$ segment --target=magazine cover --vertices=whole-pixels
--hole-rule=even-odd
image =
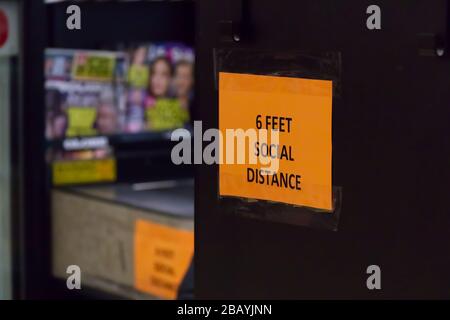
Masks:
[[[81,50],[47,49],[45,63],[46,85],[46,136],[49,140],[78,137],[101,135],[110,135],[120,133],[123,126],[125,107],[125,80],[127,56],[120,52]]]
[[[48,139],[59,139],[69,137],[103,135],[111,135],[119,132],[120,128],[120,110],[114,87],[110,84],[82,82],[81,83],[56,80],[46,82],[46,94],[47,116],[46,135]]]
[[[194,53],[191,48],[175,43],[140,45],[130,52],[131,58],[127,81],[128,85],[126,125],[125,132],[156,131],[173,129],[184,126],[190,120],[190,107],[193,98],[194,76]]]
[[[72,72],[72,65],[74,54],[73,50],[46,50],[45,59],[45,75],[46,79],[61,80],[70,80]]]
[[[170,130],[185,126],[190,119],[190,109],[193,97],[194,77],[194,54],[193,49],[177,43],[162,43],[160,44],[142,44],[125,51],[76,50],[60,49],[47,49],[45,63],[46,87],[46,135],[49,140],[100,135],[108,135]]]

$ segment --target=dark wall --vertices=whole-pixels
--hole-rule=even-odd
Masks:
[[[366,9],[372,1],[293,0],[275,1],[266,0],[248,1],[251,36],[238,43],[220,43],[217,31],[218,21],[233,19],[236,15],[232,6],[238,1],[214,1],[204,0],[197,3],[197,94],[199,105],[197,119],[203,120],[203,128],[218,127],[217,91],[214,86],[213,48],[240,48],[268,50],[340,51],[342,59],[342,95],[333,106],[333,185],[342,188],[342,208],[337,232],[314,229],[241,217],[232,206],[222,206],[218,196],[217,166],[202,166],[196,171],[196,297],[205,298],[450,298],[450,257],[448,250],[450,235],[450,212],[448,205],[450,170],[449,126],[450,114],[450,59],[418,56],[418,33],[444,33],[448,24],[446,1],[376,1],[382,10],[382,30],[370,31],[366,28]],[[382,273],[382,291],[369,291],[366,287],[366,268],[373,264],[380,265]]]
[[[157,1],[151,2],[137,1],[133,3],[117,2],[93,2],[77,3],[81,10],[81,30],[74,31],[66,29],[66,20],[68,16],[66,13],[67,3],[48,5],[48,39],[47,43],[48,47],[98,49],[103,47],[110,48],[122,43],[126,45],[138,42],[180,41],[190,45],[194,45],[194,26],[193,21],[194,7],[192,1]]]

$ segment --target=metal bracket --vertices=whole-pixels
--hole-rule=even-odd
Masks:
[[[219,37],[221,42],[240,42],[248,36],[249,32],[249,0],[234,0],[229,3],[229,15],[230,19],[224,20],[219,21]]]
[[[418,52],[420,56],[435,57],[444,57],[447,53],[447,45],[444,37],[440,36],[436,34],[428,33],[422,33],[417,35],[418,38],[419,52]]]
[[[421,33],[417,34],[418,42],[418,54],[421,56],[443,58],[441,57],[446,57],[449,55],[450,31],[450,1],[446,0],[445,2],[444,19],[444,30],[433,33]]]
[[[224,21],[219,21],[219,29],[220,41],[223,42],[240,42],[242,38],[242,33],[240,25],[240,24],[241,23],[230,20],[222,20]]]

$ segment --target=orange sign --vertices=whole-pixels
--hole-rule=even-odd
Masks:
[[[194,235],[192,231],[182,230],[149,222],[144,220],[137,220],[136,225],[134,242],[135,254],[135,288],[142,291],[162,298],[171,299],[176,299],[179,287],[186,273],[193,256],[194,248]]]
[[[219,167],[219,192],[221,196],[231,196],[272,201],[332,211],[332,81],[272,76],[226,73],[220,72],[219,77],[219,128],[225,140],[222,144],[225,154],[229,153],[226,129],[256,129],[265,129],[270,139],[272,131],[278,134],[278,141],[263,140],[257,135],[257,140],[246,145],[246,153],[258,155],[258,161],[251,164],[247,155],[246,162],[240,164],[228,162],[225,155]]]

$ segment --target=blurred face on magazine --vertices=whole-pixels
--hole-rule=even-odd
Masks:
[[[186,61],[182,61],[177,64],[175,72],[174,83],[176,94],[179,99],[188,98],[191,92],[193,85],[194,80],[193,75],[193,67],[191,63]]]
[[[141,46],[136,51],[134,55],[133,62],[133,64],[142,65],[144,64],[147,51],[145,47]]]
[[[55,115],[53,119],[53,129],[52,136],[55,138],[61,138],[65,136],[65,133],[67,125],[67,121],[66,116],[62,114],[57,114],[59,115]]]
[[[113,106],[106,104],[104,104],[100,106],[98,110],[97,125],[99,132],[103,134],[112,134],[116,132],[117,126],[117,116],[116,111]]]
[[[164,58],[157,58],[153,63],[150,69],[150,91],[153,96],[158,97],[163,97],[167,96],[172,75],[170,62]]]

